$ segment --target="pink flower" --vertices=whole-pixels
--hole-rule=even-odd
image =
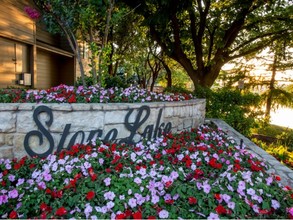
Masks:
[[[36,20],[40,18],[40,13],[35,9],[28,6],[27,5],[24,9],[24,10],[30,18],[34,19]]]

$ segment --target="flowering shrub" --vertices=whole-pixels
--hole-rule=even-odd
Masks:
[[[111,219],[133,218],[137,219],[170,218],[196,219],[201,218],[215,219],[220,218],[293,218],[293,208],[292,189],[287,186],[283,186],[279,183],[280,177],[266,173],[267,167],[265,162],[258,159],[247,151],[239,146],[220,129],[213,129],[207,126],[202,126],[198,129],[178,134],[168,134],[152,142],[145,142],[139,143],[134,146],[98,143],[93,145],[74,145],[71,149],[60,152],[42,159],[33,158],[29,159],[25,157],[19,160],[0,159],[0,182],[2,186],[0,192],[0,213],[2,218],[93,218]]]
[[[40,14],[37,10],[28,6],[26,6],[25,8],[24,6],[24,11],[26,12],[29,17],[35,20],[39,19],[41,15]]]
[[[19,102],[24,103],[28,102],[49,103],[98,103],[121,102],[126,102],[130,103],[137,102],[153,102],[158,101],[162,102],[169,101],[180,101],[192,99],[194,97],[190,94],[164,94],[153,92],[148,91],[137,87],[130,87],[125,89],[116,87],[107,89],[103,88],[98,85],[91,86],[87,87],[79,86],[77,87],[64,85],[60,85],[46,90],[27,90],[13,89],[4,89],[0,90],[0,102],[13,102],[11,103]]]

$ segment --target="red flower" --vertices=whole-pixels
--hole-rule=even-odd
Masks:
[[[142,219],[142,213],[139,211],[136,212],[132,214],[132,215],[134,219]]]
[[[5,176],[8,174],[8,170],[4,170],[2,173],[4,177]]]
[[[31,169],[32,169],[37,165],[33,164],[30,164],[29,167]]]
[[[155,165],[155,161],[150,161],[150,162],[151,167],[154,163]]]
[[[127,216],[123,213],[119,214],[117,214],[116,217],[116,219],[125,219],[126,217]]]
[[[21,164],[20,163],[16,163],[15,165],[14,163],[14,170],[17,170],[21,168]]]
[[[62,216],[67,214],[67,210],[63,207],[61,207],[58,209],[57,210],[55,214],[58,216]]]
[[[264,214],[269,214],[270,212],[270,210],[267,210],[263,209],[265,210],[260,209],[259,212],[261,214],[266,215]]]
[[[48,207],[46,203],[45,204],[44,202],[40,204],[40,208],[42,212],[43,210],[43,212],[47,210]]]
[[[171,181],[169,181],[165,183],[165,187],[168,188],[171,186],[173,182]]]
[[[218,200],[222,199],[221,198],[221,195],[219,194],[214,194],[214,198]]]
[[[87,201],[88,200],[92,200],[95,196],[95,192],[93,191],[89,191],[86,196]]]
[[[282,180],[281,179],[281,177],[279,176],[275,176],[275,179],[278,181]]]
[[[74,94],[73,95],[72,94],[68,100],[68,103],[76,103],[76,98]]]
[[[118,172],[122,170],[123,169],[123,165],[124,164],[120,163],[116,165],[115,170]]]
[[[97,174],[93,174],[92,176],[91,174],[91,180],[94,181],[97,179]]]
[[[109,173],[111,173],[111,169],[110,168],[106,168],[106,172]]]
[[[15,219],[18,218],[18,215],[16,211],[12,210],[9,215],[10,220],[11,219]]]
[[[131,210],[126,210],[125,212],[125,216],[126,218],[131,216],[132,214]]]
[[[174,200],[170,199],[172,200],[165,200],[166,205],[167,204],[171,204],[170,205],[174,204]]]
[[[222,205],[218,205],[215,209],[215,211],[219,214],[226,214],[227,212],[227,211]]]
[[[47,219],[47,216],[45,212],[43,212],[42,214],[41,212],[40,219]]]
[[[196,204],[197,203],[197,199],[194,197],[190,197],[188,198],[189,204],[193,205],[191,204]]]

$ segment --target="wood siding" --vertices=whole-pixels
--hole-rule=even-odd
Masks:
[[[31,72],[30,69],[30,59],[29,61],[30,53],[30,46],[23,44],[14,42],[0,37],[0,52],[1,50],[0,59],[0,86],[1,88],[9,86],[15,86],[17,82],[20,78],[20,74],[25,72],[27,73]]]
[[[48,33],[44,28],[36,24],[36,22],[27,15],[24,8],[27,6],[34,8],[32,0],[0,0],[0,88],[5,88],[9,86],[22,87],[18,83],[20,79],[21,73],[32,73],[32,83],[31,87],[35,88],[44,89],[61,84],[73,85],[75,77],[75,63],[74,54],[70,50],[67,42],[62,37]]]
[[[35,40],[35,22],[24,12],[24,7],[29,5],[29,0],[0,0],[0,36],[28,43],[33,44]]]
[[[65,57],[45,50],[39,49],[37,49],[37,83],[36,88],[41,89],[45,89],[62,84],[64,84],[73,85],[74,81],[74,64],[73,62],[74,58]]]

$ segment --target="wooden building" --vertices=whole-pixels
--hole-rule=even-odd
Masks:
[[[15,87],[26,87],[31,88],[44,89],[61,84],[73,85],[76,73],[75,63],[76,63],[74,55],[70,50],[65,40],[58,36],[51,35],[34,20],[30,18],[24,10],[27,5],[32,7],[32,1],[28,0],[1,0],[0,3],[0,88]]]

